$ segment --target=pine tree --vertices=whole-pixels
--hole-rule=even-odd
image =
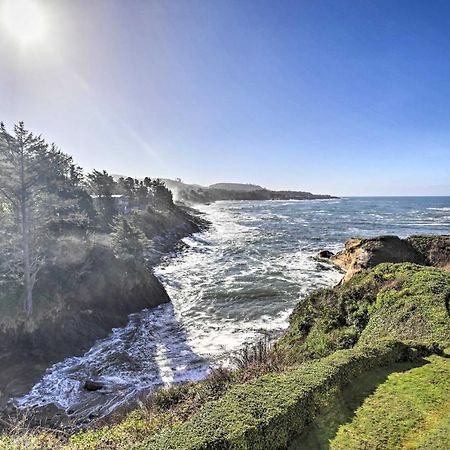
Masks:
[[[33,291],[38,273],[44,264],[46,256],[46,250],[50,241],[50,224],[68,217],[73,213],[78,213],[75,199],[63,199],[60,195],[62,186],[66,184],[71,159],[58,150],[53,146],[49,146],[40,136],[36,136],[27,130],[22,122],[14,127],[14,131],[11,135],[1,122],[0,127],[0,217],[2,229],[0,245],[0,251],[2,255],[0,276],[2,280],[16,280],[24,287],[24,311],[28,317],[33,313]]]
[[[102,172],[95,170],[87,175],[87,185],[91,194],[93,194],[97,201],[96,203],[102,219],[102,227],[109,230],[114,217],[117,213],[112,195],[116,193],[118,187],[113,177],[104,170]]]
[[[150,244],[149,240],[145,237],[144,233],[137,228],[134,224],[123,215],[118,215],[114,220],[113,230],[111,235],[113,240],[113,244],[116,255],[122,258],[138,260],[143,259],[144,251]]]

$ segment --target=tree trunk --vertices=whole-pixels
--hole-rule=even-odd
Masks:
[[[23,261],[25,289],[24,310],[28,318],[32,313],[33,300],[32,297],[33,285],[33,281],[31,263],[29,243],[29,225],[28,216],[25,203],[22,202],[21,212],[22,226],[22,241]]]
[[[29,225],[29,220],[27,208],[27,199],[25,183],[25,174],[23,148],[22,149],[20,173],[21,189],[21,206],[22,250],[23,254],[22,257],[24,273],[25,294],[24,303],[24,311],[27,317],[30,317],[32,313],[33,300],[32,296],[33,286],[33,281],[31,263],[29,240],[30,236]]]

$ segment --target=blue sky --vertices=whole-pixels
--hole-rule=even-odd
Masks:
[[[0,118],[9,126],[22,119],[28,127],[56,143],[86,169],[104,168],[113,173],[140,176],[179,177],[188,182],[207,184],[224,181],[257,183],[275,189],[295,189],[342,195],[450,195],[450,1],[301,0],[293,1],[196,0],[129,1],[35,0],[45,19],[45,34],[38,42],[21,43],[16,37],[0,29]]]

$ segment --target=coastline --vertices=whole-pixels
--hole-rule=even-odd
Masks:
[[[7,415],[16,409],[8,405],[9,399],[23,395],[37,382],[51,365],[65,358],[84,354],[95,342],[108,336],[113,328],[126,326],[130,314],[170,302],[170,298],[162,284],[153,273],[153,269],[165,255],[173,251],[183,238],[205,229],[210,225],[195,209],[176,206],[175,213],[178,225],[166,229],[154,239],[153,251],[148,258],[148,265],[138,267],[117,261],[111,254],[105,253],[98,255],[96,261],[100,268],[89,273],[75,292],[71,293],[72,298],[81,298],[78,309],[70,305],[31,325],[24,322],[0,331],[0,362],[4,368],[0,373],[0,411]],[[97,274],[104,269],[107,274],[102,273],[101,282]]]

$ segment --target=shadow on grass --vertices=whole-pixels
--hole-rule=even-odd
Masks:
[[[411,369],[422,366],[429,362],[423,359],[418,361],[397,363],[388,367],[380,367],[363,374],[355,379],[341,390],[332,395],[327,404],[321,409],[316,417],[290,445],[287,450],[324,450],[329,449],[331,440],[335,437],[339,427],[344,424],[350,422],[355,415],[356,410],[361,406],[366,398],[375,392],[378,386],[385,382],[388,377],[391,373],[405,372]]]

